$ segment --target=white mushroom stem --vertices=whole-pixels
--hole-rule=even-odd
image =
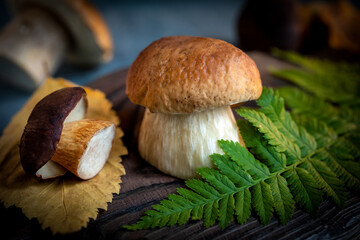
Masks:
[[[40,9],[34,8],[24,8],[5,28],[0,35],[0,65],[2,69],[7,69],[6,74],[0,73],[0,77],[4,79],[10,84],[28,90],[33,90],[45,80],[47,76],[53,74],[63,60],[64,54],[68,44],[68,40],[65,32],[62,26],[57,22],[46,12]]]
[[[196,169],[202,167],[211,167],[212,165],[209,156],[214,153],[223,153],[219,147],[217,141],[221,139],[239,142],[244,146],[244,143],[238,130],[231,108],[227,106],[210,110],[188,114],[175,114],[151,113],[147,108],[146,110],[139,134],[139,152],[141,156],[154,166],[163,172],[183,179],[187,179],[196,176]]]
[[[66,175],[67,170],[60,165],[52,161],[48,161],[47,163],[36,172],[36,176],[42,179],[49,179],[59,177],[64,175],[65,173]]]
[[[82,97],[66,118],[64,121],[64,123],[67,123],[72,121],[76,121],[84,118],[86,114],[87,108],[87,102],[84,97]]]
[[[61,165],[80,178],[85,180],[96,176],[104,166],[109,156],[116,133],[116,129],[114,124],[110,122],[101,120],[93,120],[86,119],[82,120],[69,122],[64,124],[63,131],[56,151],[51,160]]]

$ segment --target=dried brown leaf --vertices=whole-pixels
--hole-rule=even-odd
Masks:
[[[45,96],[54,91],[61,88],[74,86],[74,84],[62,79],[48,79],[33,95],[20,111],[14,116],[9,124],[4,131],[0,141],[0,199],[6,207],[14,205],[22,209],[23,213],[30,219],[37,218],[43,229],[49,227],[53,234],[57,233],[64,234],[77,231],[86,226],[90,218],[96,219],[98,212],[98,208],[107,210],[107,203],[112,201],[113,193],[119,193],[120,189],[121,176],[125,174],[125,170],[121,162],[120,156],[128,153],[121,140],[123,133],[119,126],[117,129],[117,135],[112,148],[109,159],[105,166],[97,176],[92,179],[85,181],[81,180],[70,174],[64,176],[56,179],[41,181],[26,174],[21,166],[18,146],[22,132],[26,124],[28,117],[36,103]],[[87,116],[87,118],[96,119],[101,119],[113,122],[118,126],[119,120],[115,113],[111,108],[111,103],[105,98],[105,94],[99,91],[84,87],[87,93],[89,106]]]

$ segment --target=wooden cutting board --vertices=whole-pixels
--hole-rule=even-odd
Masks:
[[[126,175],[122,177],[121,190],[120,194],[114,196],[113,201],[108,206],[108,211],[100,210],[97,220],[91,220],[87,228],[73,234],[64,236],[52,236],[48,228],[43,232],[36,219],[29,220],[22,214],[20,209],[13,207],[6,209],[0,205],[0,218],[2,222],[0,226],[0,239],[134,239],[279,239],[360,239],[360,195],[350,194],[343,209],[337,209],[334,204],[326,200],[321,205],[317,217],[313,217],[299,209],[296,210],[291,221],[283,227],[275,216],[267,226],[260,224],[257,218],[251,217],[243,226],[233,222],[223,231],[218,225],[208,228],[203,227],[201,221],[190,221],[182,226],[166,227],[159,229],[136,231],[128,231],[122,228],[122,224],[131,224],[141,217],[145,211],[171,193],[176,193],[176,188],[184,187],[184,181],[164,174],[148,164],[140,157],[137,151],[137,136],[144,109],[131,103],[125,93],[125,87],[127,68],[101,78],[90,84],[91,87],[100,89],[106,93],[108,98],[112,103],[121,120],[121,127],[125,133],[123,140],[129,151],[128,155],[122,158],[126,171]],[[281,69],[290,65],[267,55],[259,53],[251,53],[250,55],[258,65],[264,85],[275,87],[288,84],[273,77],[266,71],[270,65]]]

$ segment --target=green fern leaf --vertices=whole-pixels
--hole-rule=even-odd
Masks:
[[[357,162],[349,161],[345,161],[339,160],[338,163],[345,169],[354,177],[358,179],[356,180],[360,180],[360,164]]]
[[[285,153],[287,158],[287,165],[295,163],[301,159],[301,153],[300,149],[297,145],[292,142],[278,130],[271,120],[263,113],[257,110],[244,108],[242,108],[237,110],[238,114],[243,117],[250,122],[253,126],[257,127],[258,131],[263,134],[264,138],[268,140],[268,144],[273,145],[276,149],[276,151]]]
[[[292,87],[282,87],[277,90],[281,96],[285,99],[286,105],[290,107],[292,112],[297,114],[301,114],[312,115],[315,117],[324,121],[331,126],[332,121],[337,121],[340,113],[338,108],[318,97],[309,94],[303,91],[298,88]]]
[[[237,142],[227,141],[223,140],[219,140],[218,142],[220,147],[230,158],[232,160],[235,162],[251,175],[254,179],[259,179],[270,174],[269,170],[267,166],[256,160],[252,154],[248,152],[246,148],[242,146]],[[242,160],[246,159],[246,161]]]
[[[360,156],[360,151],[359,147],[354,144],[346,138],[345,137],[337,139],[331,146],[332,152],[337,156],[341,156],[337,154],[346,154],[350,155],[355,159],[359,158]],[[342,158],[340,157],[339,157],[340,159]]]
[[[177,224],[180,225],[184,225],[189,219],[191,211],[191,209],[187,209],[185,210],[180,212],[179,218]],[[161,227],[161,225],[159,224],[155,225],[153,226],[155,227]],[[166,216],[167,215],[163,216],[166,217]]]
[[[359,102],[355,107],[357,108],[351,108],[348,106],[341,106],[341,112],[340,116],[348,121],[353,123],[357,126],[359,126],[360,124],[360,108],[359,110],[360,103]],[[358,102],[360,101],[360,99],[358,99]]]
[[[166,226],[166,225],[168,222],[171,215],[164,215],[163,217],[159,218],[159,220],[155,223],[157,224],[153,226],[155,227],[162,227]],[[163,205],[156,205],[152,207],[154,208],[152,209],[156,210],[161,213],[164,213],[171,210]]]
[[[347,138],[350,142],[351,140],[351,143],[357,146],[360,146],[360,132],[358,131],[354,131],[352,132],[347,135]]]
[[[299,64],[305,68],[301,69],[296,69],[274,70],[272,73],[295,83],[307,90],[325,99],[328,99],[333,102],[351,103],[357,98],[359,91],[360,77],[359,79],[360,74],[359,65],[352,65],[335,63],[314,59],[307,58],[294,53],[276,51],[279,56]]]
[[[293,118],[297,124],[304,127],[315,139],[319,148],[326,146],[335,141],[338,137],[338,136],[335,131],[331,128],[324,122],[314,117],[312,117],[308,115],[295,115]]]
[[[204,218],[205,222],[205,226],[210,226],[214,224],[217,219],[217,214],[219,215],[218,220],[219,218],[219,225],[221,228],[225,228],[233,218],[234,212],[234,203],[235,201],[233,195],[228,193],[236,193],[237,189],[233,182],[231,182],[229,178],[214,169],[208,168],[201,168],[196,170],[204,179],[217,189],[221,193],[225,195],[219,199],[205,205],[205,214]],[[211,207],[214,207],[214,203],[216,209],[210,210]]]
[[[128,225],[122,226],[130,230],[134,230],[145,229],[149,228],[162,227],[166,225],[170,221],[175,224],[176,223],[180,225],[185,223],[188,219],[184,222],[184,219],[187,217],[182,213],[190,211],[186,208],[184,212],[180,209],[176,209],[176,211],[172,211],[168,209],[164,210],[166,209],[160,205],[154,205],[153,207],[154,209],[158,209],[161,211],[149,210],[145,212],[145,216],[141,217],[139,221],[135,224],[131,225]],[[180,219],[180,215],[182,215],[182,219]]]
[[[186,223],[186,222],[189,218],[190,213],[193,206],[192,202],[187,199],[187,197],[186,197],[173,194],[168,196],[168,199],[175,203],[178,206],[170,211],[165,211],[163,213],[162,211],[160,215],[156,215],[156,217],[159,217],[161,221],[164,217],[164,220],[168,219],[167,225],[171,227],[171,224],[175,224],[182,225]],[[152,228],[160,226],[155,223],[152,224]],[[181,194],[181,189],[178,189],[178,193]]]
[[[351,108],[348,104],[341,104],[343,105],[339,105],[339,114],[340,118],[344,119],[344,121],[351,122],[357,124],[358,127],[359,123],[359,114],[360,110],[358,109]]]
[[[235,200],[233,195],[231,193],[230,195],[226,195],[225,197],[221,199],[219,203],[220,207],[219,208],[219,226],[223,229],[228,226],[228,225],[233,218],[235,205]]]
[[[302,168],[297,167],[289,170],[284,173],[283,176],[287,181],[290,189],[293,195],[296,202],[301,206],[308,212],[315,215],[319,205],[322,201],[322,192],[319,188],[314,178],[309,172]]]
[[[216,201],[205,204],[204,211],[204,226],[207,227],[213,226],[215,223],[219,213],[219,204],[217,199]]]
[[[212,154],[214,155],[210,155],[210,158],[215,165],[221,172],[221,173],[225,175],[238,187],[244,186],[253,183],[253,181],[250,175],[241,169],[241,167],[233,161],[230,160],[228,156],[223,155],[219,154]]]
[[[182,190],[178,189],[179,195],[181,192],[181,196],[173,194],[168,195],[169,200],[165,199],[160,202],[160,204],[165,206],[171,209],[175,210],[183,207],[182,196],[186,199],[185,201],[190,208],[192,208],[191,217],[192,220],[198,220],[203,218],[203,214],[204,206],[207,202],[217,200],[220,194],[208,184],[201,181],[197,179],[191,179],[187,181],[186,180],[186,184],[189,188],[194,190],[194,192],[186,189]],[[168,226],[171,226],[177,223],[177,219],[175,217],[169,221]],[[179,217],[179,213],[175,216]],[[199,194],[195,193],[198,192]]]
[[[312,73],[305,70],[299,69],[288,69],[280,70],[270,69],[270,71],[273,75],[278,77],[289,81],[298,85],[304,89],[322,98],[330,101],[336,103],[346,102],[350,101],[356,97],[356,93],[352,93],[343,88],[343,85],[339,84],[339,81],[331,81],[332,77],[327,76],[317,73]],[[329,83],[334,83],[333,86],[329,86]],[[324,79],[320,82],[319,79]]]
[[[184,207],[183,203],[180,205],[173,201],[172,201],[165,199],[161,201],[159,205],[154,205],[153,208],[154,209],[164,214],[159,222],[159,227],[164,227],[162,226],[168,225],[170,226],[177,223],[180,215],[180,211],[177,210],[180,209]],[[169,197],[170,200],[173,197]]]
[[[167,225],[171,226],[175,224],[181,225],[185,223],[189,218],[190,214],[194,214],[195,218],[204,218],[204,225],[208,226],[212,226],[215,222],[218,216],[219,210],[219,200],[221,199],[221,195],[214,189],[210,185],[199,180],[192,179],[187,181],[186,183],[189,187],[194,188],[200,191],[201,195],[195,193],[187,189],[181,188],[177,190],[179,195],[172,194],[168,195],[168,199],[173,202],[178,206],[175,210],[164,212],[161,217],[164,218],[168,215],[170,215],[170,220]],[[151,219],[145,219],[151,222]],[[140,218],[140,222],[142,221]],[[205,197],[201,196],[204,195]]]
[[[273,210],[274,201],[272,195],[270,185],[266,183],[263,180],[259,183],[254,185],[251,190],[252,196],[253,201],[252,201],[254,209],[255,209],[259,217],[261,222],[266,225],[270,222],[272,216]]]
[[[215,200],[217,199],[222,195],[209,184],[206,182],[202,181],[198,179],[190,179],[185,182],[186,186],[193,190],[194,191],[190,191],[182,188],[178,189],[178,193],[185,197],[191,201],[195,202],[204,202],[204,203],[208,200]],[[178,195],[174,195],[173,197],[174,197]]]
[[[339,116],[340,114],[338,109],[331,104],[318,97],[312,96],[297,88],[293,87],[282,87],[278,89],[279,93],[285,100],[287,106],[291,108],[292,113],[297,114],[302,114],[312,116],[318,119],[323,120],[327,124],[335,128],[337,126],[333,126],[339,121]]]
[[[193,210],[192,208],[191,216],[191,220],[201,220],[203,217],[204,206],[205,204],[204,205],[194,206]]]
[[[176,191],[180,194],[179,195],[173,194],[169,195],[168,198],[168,199],[177,204],[180,208],[187,207],[191,206],[192,205],[190,200],[188,199],[191,199],[193,192],[192,192],[187,189],[180,188]]]
[[[136,231],[134,230],[148,229],[150,227],[150,221],[146,221],[146,219],[150,219],[150,217],[145,215],[146,216],[143,216],[139,219],[137,223],[130,225],[123,225],[122,227],[127,229],[129,230],[131,230]],[[149,223],[149,224],[145,224],[148,223]]]
[[[235,214],[237,217],[237,219],[238,223],[242,224],[246,222],[249,218],[251,213],[251,202],[252,202],[251,198],[251,194],[248,188],[244,188],[237,192],[234,197],[235,199]]]
[[[279,174],[276,175],[268,179],[267,182],[270,186],[274,202],[274,206],[277,213],[280,219],[280,221],[283,225],[287,223],[291,218],[294,211],[295,206],[294,205],[295,203],[286,182],[285,178],[283,177]]]
[[[192,219],[201,219],[203,216],[203,208],[205,203],[209,201],[203,198],[192,192],[185,189],[185,191],[178,189],[178,193],[183,195],[181,196],[173,194],[168,195],[168,200],[164,200],[159,203],[166,206],[170,205],[174,205],[172,206],[173,211],[164,212],[163,218],[168,220],[167,226],[171,226],[178,223],[180,226],[179,219],[183,211],[187,211],[192,209],[191,213],[192,215]],[[196,204],[198,200],[201,204]],[[167,219],[167,213],[170,216]]]
[[[301,156],[303,157],[314,151],[317,148],[315,139],[309,134],[301,127],[298,127],[291,117],[289,112],[286,112],[283,98],[281,98],[278,92],[270,88],[264,88],[261,97],[257,101],[258,105],[261,106],[260,111],[264,113],[268,117],[269,117],[276,127],[281,132],[300,147],[302,153]]]
[[[225,194],[231,192],[235,192],[237,189],[233,182],[226,176],[222,174],[218,171],[214,169],[208,168],[200,168],[196,170],[201,176],[204,179],[209,183],[222,194]]]
[[[336,174],[323,162],[315,158],[313,158],[303,164],[302,167],[306,169],[314,178],[327,195],[332,198],[336,205],[341,208],[345,202],[346,196],[346,189],[343,182],[337,178]]]
[[[238,120],[237,124],[247,147],[251,149],[251,151],[257,158],[262,160],[269,168],[270,172],[274,172],[278,171],[282,169],[286,166],[286,157],[284,153],[278,152],[274,146],[268,144],[264,138],[263,139],[261,133],[256,130],[256,129],[252,127],[250,123],[243,120]]]
[[[283,87],[278,90],[280,94],[286,101],[286,105],[290,107],[294,116],[299,114],[309,116],[323,121],[329,126],[336,130],[337,133],[342,133],[350,131],[356,128],[356,125],[352,122],[346,119],[341,115],[341,111],[337,108],[329,103],[318,97],[312,96],[296,88],[292,87]],[[349,116],[352,113],[348,113]]]
[[[339,159],[336,158],[331,151],[331,149],[327,149],[317,153],[314,157],[323,161],[333,170],[340,180],[341,180],[346,183],[346,186],[354,190],[360,190],[360,180],[354,175],[345,167],[339,163]],[[358,163],[354,162],[353,162],[355,166]]]

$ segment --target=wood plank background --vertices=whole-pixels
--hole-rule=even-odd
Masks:
[[[125,133],[123,140],[129,151],[128,155],[122,158],[126,171],[126,175],[122,177],[121,191],[119,195],[114,195],[113,202],[109,204],[107,211],[100,210],[97,220],[91,220],[87,228],[73,234],[62,236],[58,235],[52,236],[49,229],[42,231],[36,219],[29,220],[22,214],[20,209],[13,207],[6,209],[0,203],[0,239],[310,239],[360,239],[360,195],[351,193],[343,209],[336,208],[334,204],[326,200],[321,205],[317,217],[314,218],[300,209],[296,210],[291,221],[283,227],[275,216],[267,226],[260,224],[254,212],[248,222],[242,225],[232,222],[229,227],[223,230],[216,225],[207,229],[203,227],[201,221],[190,221],[182,226],[166,227],[159,229],[136,231],[128,231],[120,227],[124,224],[134,223],[145,211],[171,193],[176,193],[176,188],[184,187],[184,181],[165,175],[145,162],[139,155],[137,151],[137,136],[144,109],[131,103],[125,93],[125,84],[127,68],[104,77],[90,84],[91,87],[100,89],[106,93],[108,98],[112,103],[121,120],[121,126]],[[290,65],[260,53],[251,53],[250,55],[258,65],[264,85],[269,86],[280,86],[286,83],[269,75],[266,69],[270,66],[282,68]],[[255,105],[249,102],[249,106]]]

